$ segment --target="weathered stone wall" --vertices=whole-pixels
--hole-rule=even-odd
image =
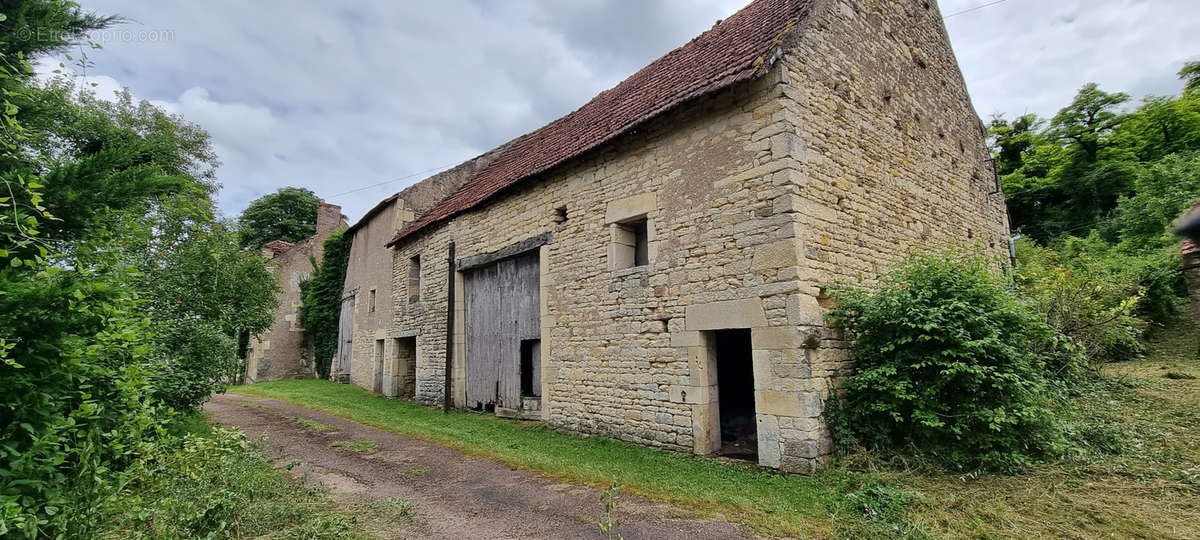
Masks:
[[[1190,240],[1184,240],[1182,248],[1182,269],[1188,289],[1189,302],[1193,313],[1193,318],[1197,326],[1200,327],[1200,249]]]
[[[760,328],[787,323],[786,297],[796,291],[795,272],[776,270],[799,255],[793,240],[798,229],[793,216],[775,214],[776,201],[796,191],[780,173],[787,159],[770,139],[783,83],[777,73],[700,100],[561,168],[497,201],[430,228],[397,246],[393,272],[398,303],[396,331],[419,331],[418,399],[438,403],[443,390],[448,242],[455,240],[459,258],[493,251],[549,231],[554,241],[540,248],[542,263],[542,415],[552,425],[654,445],[693,451],[697,403],[704,391],[688,391],[698,370],[691,341],[706,320],[722,328]],[[608,262],[614,223],[642,214],[649,218],[650,265],[612,270]],[[404,291],[409,257],[423,255],[423,300],[409,305]],[[454,364],[455,396],[461,401],[462,361]],[[456,336],[462,336],[463,306],[460,278]],[[689,332],[684,316],[690,311],[699,325]],[[456,344],[455,360],[462,359],[460,337]]]
[[[938,239],[977,241],[1000,250],[1008,230],[1001,197],[987,162],[980,123],[970,105],[936,10],[920,2],[817,2],[780,62],[761,78],[691,102],[484,205],[404,239],[394,250],[392,276],[396,312],[392,332],[417,336],[417,399],[435,404],[443,399],[448,243],[455,241],[459,258],[492,252],[547,232],[554,240],[540,248],[542,295],[542,419],[555,426],[680,450],[711,454],[720,443],[712,330],[750,328],[760,464],[789,470],[810,471],[831,446],[820,415],[833,371],[846,366],[845,343],[824,326],[821,287],[836,281],[872,280],[888,263]],[[648,217],[649,265],[614,269],[619,222],[640,216]],[[455,404],[462,404],[464,303],[458,275],[452,375]],[[423,258],[420,301],[408,302],[408,263],[416,253]]]
[[[392,296],[391,253],[385,246],[395,232],[404,222],[411,221],[414,213],[404,208],[404,201],[395,197],[386,207],[363,223],[358,223],[352,233],[351,246],[343,292],[343,297],[353,295],[355,310],[351,344],[353,348],[350,375],[352,383],[372,389],[376,364],[375,354],[376,340],[385,340],[384,359],[394,358],[395,353],[388,345],[388,334],[394,315],[394,304]],[[391,388],[385,383],[384,390],[385,395],[392,395]],[[371,299],[373,293],[375,298],[373,307]]]
[[[311,343],[306,342],[303,330],[299,323],[299,311],[301,303],[300,283],[309,277],[313,270],[311,259],[320,260],[323,255],[324,241],[334,231],[345,226],[339,206],[322,202],[319,207],[315,234],[282,251],[264,249],[264,255],[272,259],[271,264],[282,290],[277,294],[278,306],[275,311],[274,324],[264,335],[252,335],[248,348],[246,378],[248,383],[282,379],[313,377],[315,368]]]
[[[411,395],[414,382],[407,377],[404,360],[409,355],[417,355],[418,351],[409,351],[397,339],[408,336],[390,331],[397,307],[407,305],[407,290],[407,282],[403,280],[394,293],[392,270],[392,251],[385,247],[396,231],[458,189],[503,150],[503,146],[414,184],[382,202],[383,206],[374,208],[347,233],[353,236],[342,298],[353,295],[355,313],[352,333],[350,378],[352,383],[373,390],[379,361],[376,357],[379,341],[383,340],[383,394],[388,396]],[[371,311],[370,298],[372,289],[375,293],[375,310]]]
[[[797,326],[802,336],[819,336],[819,348],[807,350],[797,366],[812,374],[810,379],[794,386],[780,381],[777,372],[762,383],[784,391],[827,395],[826,380],[846,365],[848,343],[835,339],[838,334],[822,324],[822,286],[836,282],[872,284],[879,272],[914,250],[943,240],[976,244],[999,253],[1007,246],[1008,226],[1003,197],[989,162],[982,127],[971,103],[934,1],[826,0],[788,48],[781,64],[788,84],[778,112],[786,136],[780,143],[796,161],[791,175],[798,192],[776,206],[804,223],[797,235],[803,253],[797,270],[798,292],[788,297],[788,324]],[[798,414],[778,414],[775,421],[760,419],[760,442],[765,438],[763,424],[778,425],[781,467],[799,471],[813,465],[813,460],[829,451],[829,439],[819,419],[822,408],[819,398],[802,399]],[[768,348],[775,369],[789,365],[787,348]]]

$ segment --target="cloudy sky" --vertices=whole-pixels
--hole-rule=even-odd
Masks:
[[[208,129],[223,165],[219,170],[221,210],[233,217],[253,198],[287,185],[308,187],[355,219],[380,199],[444,167],[458,163],[561,116],[739,9],[748,0],[635,0],[287,1],[81,0],[84,9],[126,17],[127,23],[93,37],[105,47],[88,55],[94,64],[85,74],[104,95],[122,86]],[[1185,61],[1200,59],[1200,2],[1183,0],[942,0],[940,4],[975,105],[985,119],[994,112],[1054,114],[1086,80],[1098,82],[1103,89],[1141,95],[1178,93],[1180,86],[1175,74]]]

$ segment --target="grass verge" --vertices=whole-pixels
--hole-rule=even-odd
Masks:
[[[235,388],[233,392],[288,401],[379,428],[412,436],[564,480],[604,489],[616,483],[622,491],[649,496],[704,515],[721,514],[756,533],[773,536],[871,538],[937,537],[1004,538],[1052,537],[1063,538],[1193,538],[1200,529],[1200,380],[1167,376],[1168,372],[1200,376],[1200,339],[1189,321],[1155,333],[1147,357],[1104,367],[1103,373],[1060,411],[1079,446],[1069,458],[1036,466],[1017,475],[951,473],[917,462],[858,455],[846,457],[812,477],[796,477],[763,471],[751,466],[646,448],[598,436],[587,437],[556,432],[541,425],[461,412],[446,413],[407,402],[381,398],[356,387],[314,380],[282,381]]]
[[[510,421],[467,412],[444,412],[408,402],[382,398],[357,387],[316,380],[287,380],[233,388],[231,392],[289,401],[375,427],[409,435],[513,466],[533,470],[554,478],[604,489],[615,480],[622,490],[669,502],[702,515],[721,514],[759,534],[805,537],[832,537],[840,531],[881,530],[900,537],[911,528],[905,523],[904,498],[874,475],[832,467],[812,477],[790,476],[708,458],[651,449],[599,436],[589,437],[560,433],[535,423]]]

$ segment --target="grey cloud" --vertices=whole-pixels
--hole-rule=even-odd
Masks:
[[[349,3],[268,1],[150,2],[135,0],[83,0],[84,9],[127,16],[130,30],[171,30],[169,41],[111,41],[90,56],[96,65],[87,74],[106,78],[104,88],[126,85],[139,97],[155,100],[210,130],[222,162],[220,206],[228,215],[236,214],[252,198],[286,185],[306,186],[343,207],[346,214],[355,219],[378,200],[425,175],[335,198],[338,193],[461,161],[563,115],[740,8],[748,0],[546,0],[411,2],[364,0]],[[992,111],[1054,113],[1084,81],[1093,80],[1112,91],[1172,93],[1179,89],[1172,76],[1182,62],[1200,53],[1197,8],[1188,0],[1086,2],[1082,0],[1012,0],[948,19],[949,31],[978,111],[986,118]],[[981,4],[986,0],[943,0],[942,11],[949,14]]]

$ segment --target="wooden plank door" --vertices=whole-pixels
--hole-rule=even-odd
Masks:
[[[520,406],[521,378],[520,374],[521,340],[539,338],[539,263],[536,251],[465,272],[464,277],[466,300],[466,336],[467,406],[474,408],[488,408],[493,407],[516,408]]]

